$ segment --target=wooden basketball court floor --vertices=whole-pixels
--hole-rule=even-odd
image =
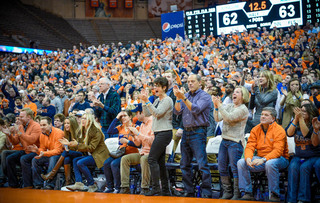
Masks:
[[[207,202],[216,203],[252,203],[252,201],[237,201],[227,200],[213,199],[195,198],[173,197],[156,196],[150,197],[139,195],[112,194],[101,193],[75,192],[71,192],[48,190],[24,189],[0,188],[0,203],[65,203],[63,202],[70,203],[108,203],[163,203],[203,203]]]

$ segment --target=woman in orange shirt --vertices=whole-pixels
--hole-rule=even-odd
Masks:
[[[118,139],[119,137],[119,148],[125,147],[125,154],[135,153],[139,153],[137,146],[135,146],[133,142],[132,135],[130,135],[130,131],[129,127],[136,127],[132,122],[132,113],[130,110],[126,110],[119,113],[116,118],[112,122],[107,133],[110,134],[119,134]],[[119,193],[120,191],[121,180],[120,177],[120,166],[122,155],[118,158],[114,158],[110,156],[104,163],[104,173],[106,177],[107,186],[104,192],[107,193]],[[115,126],[120,121],[122,125]]]

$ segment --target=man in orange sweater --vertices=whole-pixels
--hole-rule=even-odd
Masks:
[[[16,166],[21,163],[22,174],[23,184],[25,188],[33,187],[32,186],[31,160],[37,155],[27,148],[31,145],[39,146],[39,139],[41,132],[40,125],[33,120],[34,112],[29,108],[25,108],[21,110],[17,123],[10,127],[10,129],[6,129],[3,131],[7,136],[10,142],[14,145],[18,144],[22,145],[22,150],[19,150],[10,155],[6,159],[7,172],[9,187],[19,187],[18,180],[16,174]]]
[[[245,192],[245,194],[240,200],[254,200],[252,193],[252,186],[250,172],[258,172],[265,171],[268,179],[269,201],[280,201],[279,177],[280,175],[279,171],[286,168],[289,164],[288,157],[289,159],[286,131],[279,125],[275,121],[277,114],[276,110],[272,107],[265,107],[262,111],[260,119],[260,124],[256,126],[251,130],[247,145],[246,146],[244,154],[245,158],[239,160],[237,164],[239,177],[239,188],[240,192]],[[257,156],[253,156],[256,149],[257,151]]]
[[[39,155],[32,159],[32,166],[33,184],[36,189],[40,189],[43,184],[43,180],[41,177],[42,167],[49,163],[47,172],[49,172],[53,169],[63,150],[62,144],[58,141],[64,137],[64,132],[61,130],[52,126],[52,119],[46,116],[41,118],[40,125],[42,133],[40,136],[40,148],[34,145],[29,147],[31,151],[36,153]],[[55,178],[49,182],[44,189],[54,189]]]

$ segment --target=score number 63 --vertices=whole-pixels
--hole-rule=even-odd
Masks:
[[[289,4],[287,8],[285,5],[284,5],[279,8],[279,14],[281,18],[286,18],[287,16],[289,17],[293,17],[295,14],[295,9],[294,5],[290,4],[290,6]],[[288,8],[289,12],[287,12],[287,10]]]

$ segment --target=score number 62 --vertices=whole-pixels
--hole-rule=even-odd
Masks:
[[[237,19],[238,15],[236,12],[234,12],[230,14],[227,13],[223,15],[223,21],[224,25],[231,25],[229,24],[233,25],[238,23]]]

